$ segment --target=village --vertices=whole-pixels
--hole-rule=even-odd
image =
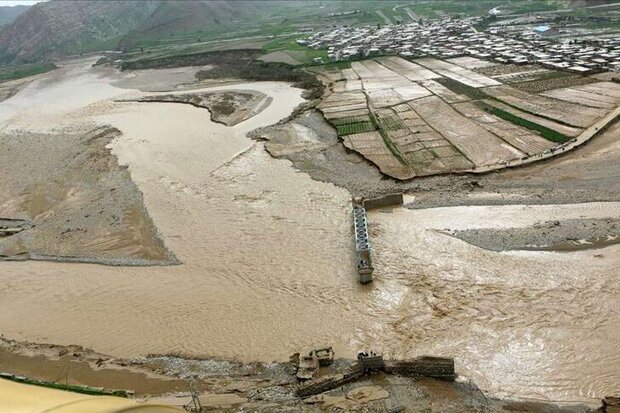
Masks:
[[[442,58],[469,56],[500,63],[521,64],[537,63],[544,67],[584,74],[589,74],[607,71],[616,71],[620,69],[620,37],[602,37],[594,39],[566,41],[562,43],[548,39],[550,34],[559,32],[548,23],[549,17],[533,17],[497,22],[491,17],[477,17],[461,18],[445,17],[437,20],[421,20],[384,26],[376,25],[351,27],[347,26],[338,27],[328,31],[318,32],[306,38],[298,39],[296,43],[315,49],[327,49],[329,59],[336,61],[357,59],[392,54],[397,54],[405,58],[432,56]],[[487,26],[483,31],[477,28]],[[494,24],[488,24],[490,19]]]

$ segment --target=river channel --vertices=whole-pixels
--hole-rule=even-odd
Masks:
[[[358,284],[354,264],[349,192],[330,184],[319,182],[294,169],[288,161],[270,158],[261,144],[245,137],[247,132],[285,118],[302,101],[301,90],[274,81],[217,87],[258,91],[274,98],[271,105],[254,117],[231,128],[211,121],[207,110],[182,104],[116,102],[122,98],[141,96],[140,90],[112,86],[120,74],[91,68],[87,61],[39,80],[0,104],[0,129],[55,131],[92,123],[117,127],[123,135],[109,145],[143,193],[145,205],[168,248],[180,259],[182,265],[158,267],[116,267],[88,264],[40,262],[0,262],[0,333],[15,339],[86,346],[107,354],[130,357],[154,353],[180,353],[194,356],[266,361],[287,359],[290,354],[319,345],[333,345],[338,356],[353,357],[360,348],[377,349],[394,358],[426,354],[456,357],[458,371],[492,394],[588,402],[616,390],[620,380],[620,287],[618,283],[620,244],[599,250],[564,253],[533,251],[489,252],[444,234],[437,230],[524,226],[548,219],[620,216],[620,203],[531,206],[460,207],[372,212],[368,218],[376,262],[375,282],[365,287]]]

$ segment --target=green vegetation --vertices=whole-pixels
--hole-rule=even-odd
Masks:
[[[167,57],[227,49],[262,48],[265,52],[279,50],[292,53],[304,65],[314,64],[313,58],[326,57],[325,51],[302,48],[294,42],[295,38],[304,36],[308,29],[315,32],[343,25],[377,24],[384,25],[383,15],[394,23],[412,21],[409,10],[424,18],[436,19],[447,15],[456,16],[486,15],[490,9],[500,6],[504,13],[524,13],[566,8],[571,0],[473,0],[465,2],[461,0],[424,1],[372,0],[309,0],[289,2],[277,0],[237,0],[233,2],[215,1],[83,2],[68,2],[61,4],[45,2],[37,6],[42,13],[25,14],[30,27],[39,27],[40,31],[29,31],[17,26],[7,25],[6,36],[7,40],[0,50],[0,60],[7,62],[35,62],[49,57],[103,50],[116,49],[124,52],[122,60],[139,60],[145,57]],[[62,20],[67,27],[60,31],[53,23]],[[50,32],[51,36],[38,36],[37,32]]]
[[[475,88],[457,81],[446,77],[442,77],[434,80],[436,81],[457,94],[461,94],[466,96],[474,100],[485,99],[493,99],[493,97],[486,94],[485,92],[478,88]]]
[[[487,14],[490,9],[506,4],[506,1],[494,0],[481,0],[464,2],[459,0],[444,0],[440,1],[416,2],[408,6],[411,10],[422,18],[435,19],[448,15],[453,16],[461,15],[466,16],[477,16]]]
[[[512,14],[523,14],[547,11],[567,9],[574,6],[570,0],[522,0],[511,2],[506,8],[507,13]]]
[[[379,119],[379,121],[381,128],[387,131],[394,131],[404,129],[406,129],[401,119],[395,116],[390,116],[388,117],[383,117]]]
[[[44,387],[90,395],[102,395],[122,397],[126,398],[129,396],[126,390],[101,390],[103,389],[85,386],[66,384],[48,382],[36,380],[15,376],[5,377],[4,379],[32,385]]]
[[[496,108],[482,102],[477,102],[479,106],[488,112],[498,117],[508,121],[516,125],[521,126],[539,133],[544,138],[550,141],[558,143],[563,143],[569,140],[567,136],[558,132],[522,118],[501,109]]]
[[[157,68],[163,68],[206,65],[213,64],[223,64],[230,65],[235,64],[241,67],[247,65],[260,56],[261,52],[253,49],[236,49],[238,50],[215,51],[211,51],[200,53],[196,53],[168,55],[146,55],[133,59],[122,59],[120,66],[121,70],[131,70]]]
[[[321,58],[326,63],[328,60],[327,50],[322,49],[320,50],[311,49],[300,45],[295,41],[301,37],[297,34],[296,36],[274,39],[263,46],[262,50],[265,54],[277,51],[281,51],[287,53],[294,59],[300,62],[304,65],[308,65],[315,64],[314,59],[317,58]]]
[[[319,72],[337,69],[338,70],[347,69],[351,68],[351,62],[356,61],[356,59],[352,59],[354,60],[342,61],[328,62],[328,63],[317,65],[319,64],[305,66],[306,70],[318,73]]]
[[[345,124],[335,125],[339,136],[343,136],[347,135],[374,131],[375,127],[372,122],[368,121],[360,122]]]
[[[408,166],[411,170],[411,166],[404,156],[403,156],[398,148],[382,128],[380,123],[375,115],[371,109],[369,113],[371,121],[374,125],[374,126],[379,132],[383,139],[385,144],[392,153],[399,161],[402,164]]]
[[[9,7],[1,7],[3,6],[0,2],[0,25],[8,24],[15,20],[18,16],[25,12],[29,7],[25,5],[20,5]]]
[[[443,0],[441,1],[417,1],[399,5],[394,9],[385,7],[381,9],[385,15],[394,20],[399,17],[404,17],[404,21],[408,21],[409,19],[405,12],[404,8],[408,8],[422,18],[427,19],[435,19],[447,16],[486,16],[491,9],[498,7],[505,14],[523,14],[571,8],[570,0],[516,0],[508,2],[500,0],[477,0],[465,2],[461,0]],[[481,28],[486,27],[491,20],[483,22]]]
[[[42,73],[44,73],[57,68],[58,67],[51,63],[35,63],[33,64],[15,65],[0,67],[0,83],[5,82],[10,80],[14,80],[31,76]]]
[[[326,51],[318,51],[302,47],[295,43],[296,39],[305,36],[299,30],[310,27],[316,30],[328,29],[334,25],[376,24],[383,21],[374,11],[387,6],[393,7],[399,4],[396,0],[374,1],[348,0],[340,1],[309,0],[289,2],[267,0],[259,1],[238,0],[225,5],[217,4],[202,4],[198,2],[169,2],[160,6],[142,26],[123,37],[118,46],[127,53],[141,54],[146,53],[156,54],[161,57],[177,53],[174,49],[183,48],[182,54],[199,53],[224,48],[262,48],[264,52],[279,51],[296,51],[294,58],[305,64],[313,63],[314,57],[322,57],[326,60]],[[360,9],[360,13],[330,16],[330,14],[351,11]]]
[[[307,90],[306,95],[307,99],[316,99],[323,95],[324,85],[312,74],[284,63],[272,62],[263,62],[256,59],[263,53],[259,50],[249,49],[247,50],[230,50],[216,51],[183,55],[138,59],[140,60],[124,61],[120,64],[121,70],[128,70],[193,66],[214,65],[212,69],[200,71],[196,75],[199,80],[208,79],[233,78],[260,81],[283,81],[293,83],[294,86]]]

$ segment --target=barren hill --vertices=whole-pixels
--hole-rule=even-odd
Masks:
[[[158,5],[159,1],[147,0],[136,2],[111,0],[107,1],[77,1],[53,0],[35,5],[19,16],[16,20],[0,29],[0,63],[19,62],[29,62],[63,55],[88,52],[115,47],[119,39],[129,31],[149,18]]]

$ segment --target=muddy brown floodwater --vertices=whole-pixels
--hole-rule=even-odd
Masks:
[[[353,357],[360,348],[382,349],[392,357],[426,354],[455,356],[459,372],[474,379],[482,388],[495,394],[563,400],[591,401],[615,390],[620,382],[619,328],[620,288],[617,283],[620,246],[564,254],[537,251],[499,252],[485,251],[436,230],[522,226],[546,219],[617,217],[620,213],[619,203],[534,206],[457,207],[370,213],[371,236],[376,250],[376,281],[370,286],[359,286],[354,268],[349,193],[331,184],[314,181],[291,167],[290,161],[271,159],[262,146],[245,137],[246,132],[286,117],[302,101],[301,90],[276,82],[249,83],[208,89],[213,90],[239,89],[254,90],[273,98],[272,104],[256,116],[233,127],[212,123],[206,110],[175,103],[128,103],[113,100],[144,96],[143,92],[111,86],[122,75],[90,68],[86,60],[33,83],[0,105],[0,127],[4,130],[60,130],[93,124],[110,125],[123,132],[110,146],[143,193],[146,207],[168,248],[183,262],[173,267],[111,267],[88,264],[38,262],[0,263],[0,333],[15,339],[86,346],[110,355],[131,356],[169,352],[244,360],[285,360],[292,353],[315,345],[334,345],[337,355]],[[62,90],[74,91],[77,95],[61,100]]]

